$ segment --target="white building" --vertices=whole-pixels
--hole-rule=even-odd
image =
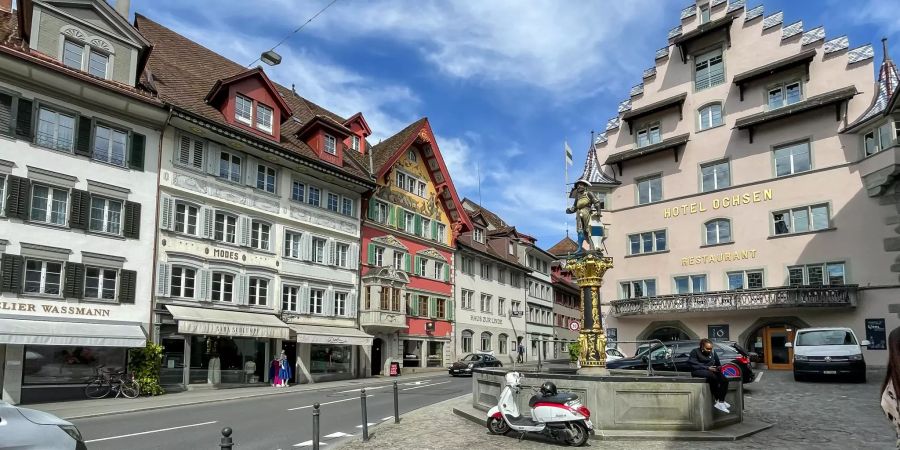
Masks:
[[[553,294],[551,275],[551,264],[556,258],[538,247],[532,237],[521,240],[520,262],[532,271],[526,277],[526,298],[527,308],[525,313],[526,321],[526,341],[531,344],[526,346],[527,360],[532,361],[552,359],[557,358],[554,340],[554,329]]]
[[[98,366],[125,367],[127,348],[144,347],[150,327],[151,309],[154,229],[160,131],[167,116],[162,104],[136,85],[142,62],[150,50],[148,42],[105,1],[19,1],[20,10],[10,13],[10,0],[0,1],[0,175],[0,269],[0,376],[4,400],[14,403],[59,400],[71,395],[82,398],[81,384]]]

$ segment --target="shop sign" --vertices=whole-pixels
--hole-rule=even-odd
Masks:
[[[886,328],[885,319],[865,319],[866,334],[866,338],[870,343],[868,350],[887,350],[886,341]]]
[[[89,317],[109,317],[112,311],[107,308],[101,308],[67,305],[63,306],[48,304],[36,304],[29,302],[12,302],[0,301],[0,312],[9,311],[16,311],[34,313],[44,313],[50,315],[69,315]]]
[[[236,251],[214,248],[213,251],[213,257],[219,259],[223,259],[235,261],[240,261],[240,253]]]
[[[709,264],[734,261],[738,261],[748,259],[757,259],[757,250],[754,249],[729,252],[725,252],[713,254],[701,255],[686,257],[681,258],[682,266],[686,266],[702,264]]]
[[[178,320],[178,329],[180,333],[191,334],[222,336],[257,337],[263,338],[288,339],[288,328],[265,327],[239,324],[231,324],[215,322],[202,322],[186,320]]]
[[[708,338],[715,342],[728,341],[730,337],[730,330],[728,324],[721,325],[708,325]]]
[[[486,316],[481,316],[472,314],[470,317],[470,321],[480,323],[498,325],[503,325],[503,318],[497,318]]]
[[[665,218],[671,218],[683,215],[691,215],[708,211],[707,205],[713,210],[715,210],[772,200],[773,196],[773,189],[765,189],[713,199],[711,203],[707,204],[702,201],[683,204],[678,206],[665,208],[663,214]]]

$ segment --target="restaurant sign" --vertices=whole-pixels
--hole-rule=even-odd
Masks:
[[[709,204],[702,201],[687,203],[681,205],[665,208],[663,212],[664,218],[669,218],[706,212],[710,209],[715,210],[749,204],[770,201],[773,197],[773,189],[767,189],[763,190],[759,190],[715,198]]]

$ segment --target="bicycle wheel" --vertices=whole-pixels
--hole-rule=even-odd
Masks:
[[[122,380],[118,388],[120,393],[127,398],[133,399],[140,395],[140,386],[136,381],[132,380]]]
[[[104,380],[100,379],[94,379],[85,386],[84,391],[86,397],[93,399],[99,399],[108,396],[111,390],[111,384]]]

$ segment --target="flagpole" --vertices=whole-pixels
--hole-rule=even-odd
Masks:
[[[568,167],[569,163],[567,138],[564,144],[564,173],[565,171],[564,180],[564,203],[563,207],[566,208],[568,203],[568,193],[567,189],[568,183]],[[568,213],[565,217],[565,221],[566,237],[569,238],[568,217]]]

